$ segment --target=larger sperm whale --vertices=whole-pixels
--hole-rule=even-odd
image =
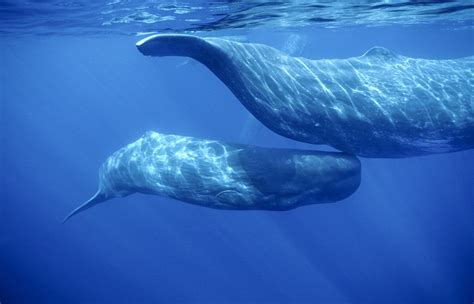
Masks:
[[[143,39],[136,44],[140,52],[149,56],[185,56],[194,58],[208,67],[233,93],[254,116],[270,129],[283,136],[304,142],[329,145],[339,150],[365,157],[405,157],[470,149],[474,147],[474,56],[451,60],[436,60],[416,59],[402,56],[380,47],[373,48],[361,56],[346,59],[316,60],[292,57],[266,45],[237,42],[218,38],[204,38],[188,35],[160,34]]]
[[[99,189],[93,197],[73,211],[66,219],[91,207],[115,197],[123,197],[137,192],[164,196],[190,203],[212,208],[242,210],[249,209],[272,210],[286,210],[309,204],[334,202],[348,197],[359,187],[361,175],[360,162],[356,157],[342,153],[286,149],[278,149],[244,145],[229,144],[218,141],[201,139],[183,136],[162,134],[150,131],[136,141],[117,151],[104,162],[99,172]]]

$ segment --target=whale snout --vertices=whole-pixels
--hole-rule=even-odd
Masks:
[[[353,191],[357,190],[360,185],[361,181],[361,163],[359,159],[355,156],[347,155],[347,157],[342,159],[345,174],[340,175],[341,182],[354,189]]]
[[[326,193],[331,195],[333,201],[338,201],[346,198],[353,194],[359,187],[361,183],[361,165],[360,161],[357,157],[350,155],[342,155],[337,158],[333,164],[326,173],[329,175],[326,187]]]

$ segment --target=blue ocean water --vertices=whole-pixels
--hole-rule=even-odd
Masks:
[[[329,149],[284,139],[262,126],[208,69],[193,60],[178,57],[152,58],[142,56],[134,46],[144,32],[191,32],[204,36],[224,36],[243,41],[263,43],[306,58],[342,58],[361,55],[376,44],[410,57],[441,59],[474,55],[473,2],[367,2],[343,4],[291,2],[233,1],[196,2],[112,1],[107,2],[28,1],[7,1],[1,5],[0,120],[1,155],[0,170],[0,303],[471,303],[474,299],[474,150],[402,159],[362,159],[362,184],[355,194],[341,202],[308,206],[285,212],[213,210],[160,197],[137,194],[101,204],[62,225],[63,217],[96,192],[99,166],[113,151],[135,140],[149,130],[260,146],[317,149]]]

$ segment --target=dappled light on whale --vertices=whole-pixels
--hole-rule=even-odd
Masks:
[[[356,157],[342,153],[305,150],[267,148],[236,144],[227,144],[222,142],[175,135],[167,135],[148,131],[144,136],[116,152],[105,161],[100,170],[99,179],[99,189],[96,195],[72,212],[66,219],[101,202],[117,197],[123,197],[137,192],[168,197],[190,203],[212,208],[242,210],[250,209],[271,210],[286,210],[305,205],[338,201],[350,196],[360,185],[360,162]]]
[[[203,38],[194,36],[161,34],[145,38],[137,43],[138,50],[147,56],[188,56],[200,61],[219,77],[241,102],[259,121],[278,134],[303,142],[329,145],[342,151],[366,157],[405,157],[470,149],[474,147],[474,56],[459,59],[445,60],[415,59],[399,55],[380,47],[374,47],[362,56],[345,59],[315,60],[289,56],[271,47],[262,44],[244,43],[216,38]]]

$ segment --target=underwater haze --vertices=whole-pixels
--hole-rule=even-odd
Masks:
[[[251,115],[220,79],[196,60],[179,57],[144,57],[134,45],[146,36],[156,33],[192,34],[203,37],[220,37],[234,41],[266,44],[297,58],[328,59],[360,56],[376,45],[407,57],[431,59],[455,59],[474,55],[474,6],[472,1],[129,1],[4,1],[0,2],[0,303],[431,303],[472,303],[474,299],[474,150],[395,159],[361,158],[361,184],[355,193],[339,202],[304,206],[287,211],[211,209],[160,196],[136,194],[104,202],[62,223],[66,215],[97,192],[99,166],[111,155],[149,131],[262,147],[330,151],[334,148],[290,140],[271,131]]]

